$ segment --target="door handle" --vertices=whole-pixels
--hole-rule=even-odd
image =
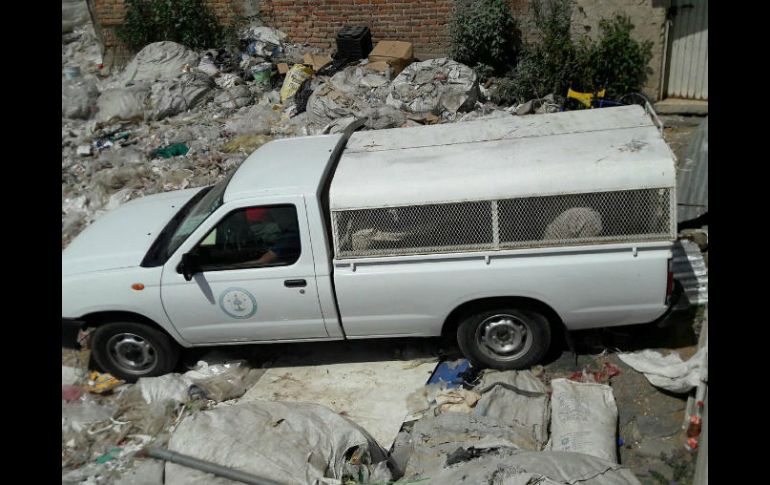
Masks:
[[[284,286],[288,288],[300,287],[304,287],[308,285],[305,279],[293,279],[291,280],[285,280],[284,282]]]

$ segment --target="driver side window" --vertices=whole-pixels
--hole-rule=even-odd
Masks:
[[[300,238],[296,208],[292,205],[276,205],[274,206],[262,206],[239,209],[228,214],[200,241],[193,251],[200,259],[202,271],[208,271],[290,265],[297,261],[301,252]]]

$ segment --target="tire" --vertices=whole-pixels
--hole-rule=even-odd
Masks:
[[[165,333],[149,325],[133,322],[113,322],[99,327],[94,331],[91,342],[92,356],[97,364],[107,372],[120,379],[130,382],[134,382],[142,377],[150,377],[162,375],[173,371],[178,361],[180,352],[179,346]]]
[[[500,370],[525,369],[539,363],[547,353],[551,343],[551,326],[546,318],[535,310],[505,307],[477,312],[468,316],[460,322],[457,332],[457,341],[462,352],[474,367],[499,369]]]

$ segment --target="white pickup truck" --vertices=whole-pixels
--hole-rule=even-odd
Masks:
[[[355,132],[360,122],[337,134],[277,140],[258,148],[231,176],[216,186],[170,192],[136,199],[99,218],[62,252],[63,344],[84,328],[95,327],[90,342],[95,362],[113,374],[128,381],[173,370],[181,347],[395,337],[456,336],[461,351],[474,365],[504,369],[528,367],[541,360],[558,331],[650,322],[664,315],[671,304],[673,285],[671,267],[672,245],[675,238],[675,159],[652,115],[640,105],[409,128]]]

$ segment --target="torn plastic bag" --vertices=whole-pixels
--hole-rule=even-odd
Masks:
[[[432,113],[436,115],[472,110],[478,98],[478,84],[476,74],[470,67],[447,58],[439,58],[410,64],[393,80],[386,103],[400,110],[421,114]]]
[[[191,381],[205,393],[206,398],[219,402],[237,398],[241,396],[256,383],[264,372],[264,369],[252,369],[240,362],[233,362],[222,364],[209,365],[201,360],[193,370],[187,372],[182,376]]]
[[[149,44],[140,50],[125,68],[121,80],[125,85],[142,81],[168,80],[173,79],[182,74],[185,66],[197,66],[199,62],[199,55],[193,51],[180,44],[169,41],[162,41]]]
[[[280,110],[275,110],[272,105],[261,101],[259,104],[241,110],[225,122],[225,131],[239,135],[248,135],[255,134],[266,135],[270,134],[272,128],[282,116]]]
[[[236,86],[244,84],[244,80],[241,77],[234,73],[225,73],[213,79],[214,83],[219,87],[223,89],[227,89]]]
[[[333,75],[328,81],[337,89],[348,94],[364,97],[369,93],[374,94],[378,101],[384,102],[388,94],[390,82],[383,73],[371,71],[361,66],[350,66]]]
[[[246,40],[247,44],[247,50],[250,55],[264,57],[269,57],[278,53],[285,40],[287,35],[281,31],[268,26],[250,26],[241,31],[241,38]]]
[[[382,106],[374,108],[366,108],[356,115],[359,117],[366,118],[365,124],[366,128],[375,130],[380,129],[393,128],[402,126],[406,121],[406,117],[404,113],[390,106]]]
[[[446,466],[430,475],[428,480],[419,483],[442,485],[449,484],[472,484],[491,483],[507,485],[641,485],[629,469],[621,465],[580,453],[519,451],[508,449],[489,450],[476,458]]]
[[[137,381],[136,386],[140,391],[144,400],[148,404],[155,402],[163,402],[169,400],[184,404],[188,399],[188,389],[193,383],[191,380],[179,374],[167,374],[162,376],[154,377],[141,378]]]
[[[352,449],[363,448],[374,464],[387,460],[387,454],[364,429],[326,407],[315,404],[265,401],[254,401],[216,408],[189,416],[178,425],[167,446],[170,450],[253,474],[282,483],[296,483],[311,484],[324,483],[324,477],[341,480],[347,459]],[[200,484],[222,485],[231,483],[223,479],[171,463],[166,463],[165,485]]]
[[[480,383],[472,389],[481,395],[473,411],[475,415],[488,417],[508,426],[517,428],[520,434],[529,437],[529,442],[519,442],[520,447],[536,451],[542,450],[548,440],[548,425],[550,417],[549,397],[544,384],[528,370],[522,371],[488,371],[483,374]]]
[[[551,381],[552,390],[551,451],[568,451],[587,454],[617,463],[616,442],[616,435],[618,412],[612,389],[609,385],[576,382],[561,378]]]
[[[311,120],[321,126],[326,125],[340,118],[351,116],[358,110],[357,99],[343,92],[338,90],[330,83],[326,83],[314,90],[308,100],[307,107]]]
[[[74,402],[62,402],[62,431],[72,430],[76,432],[79,432],[94,423],[109,420],[119,408],[114,404],[102,405],[90,399],[82,399]]]
[[[478,450],[504,447],[517,449],[532,446],[531,431],[510,427],[492,418],[463,413],[449,412],[434,416],[429,416],[416,421],[412,433],[413,451],[406,465],[405,476],[412,478],[419,476],[430,476],[443,467],[448,454],[459,449],[474,449]]]
[[[97,109],[96,120],[101,125],[105,125],[121,121],[140,121],[144,119],[144,115],[146,104],[150,91],[149,85],[143,83],[125,88],[114,88],[105,90],[99,97],[97,101]]]
[[[239,85],[219,92],[215,95],[214,100],[216,104],[224,108],[240,108],[252,104],[254,100],[253,95],[247,86],[243,85]]]
[[[637,371],[643,373],[652,385],[676,393],[685,393],[700,385],[701,371],[707,352],[707,347],[699,349],[688,361],[683,361],[678,353],[674,352],[664,357],[661,353],[649,349],[631,353],[617,353],[619,359]]]
[[[91,79],[79,79],[75,80],[62,80],[62,115],[64,118],[77,119],[88,119],[96,112],[99,93],[95,80]]]
[[[214,85],[210,77],[204,73],[191,72],[183,74],[174,80],[160,81],[153,84],[149,97],[149,107],[146,118],[150,120],[159,120],[192,109],[203,101]]]

